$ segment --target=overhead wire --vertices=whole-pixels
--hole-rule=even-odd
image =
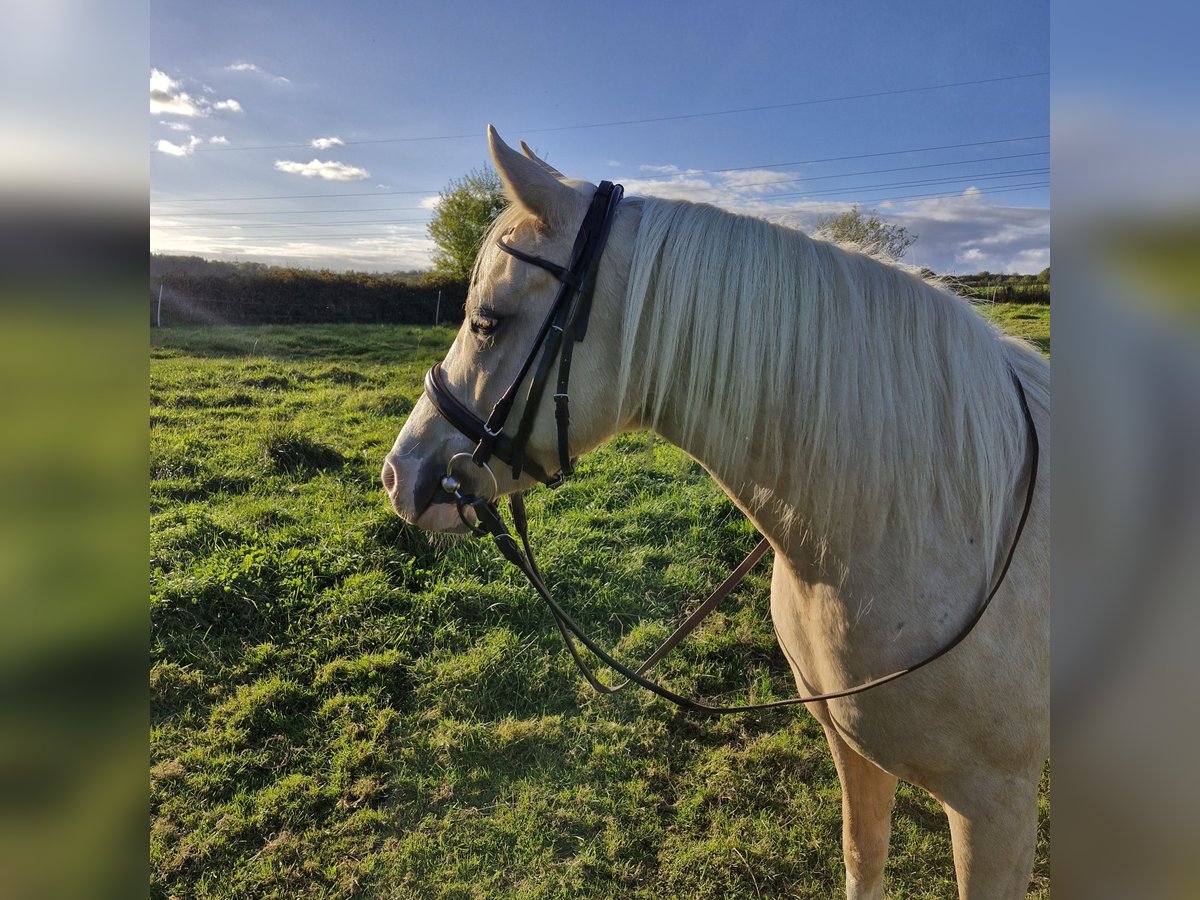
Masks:
[[[948,167],[986,162],[1035,157],[1048,155],[1050,151],[1037,151],[1032,153],[1016,154],[934,163],[813,176],[806,176],[768,181],[757,181],[739,185],[746,188],[757,188],[776,185],[847,178],[886,173]],[[270,215],[309,215],[358,212],[430,210],[424,206],[408,206],[404,207],[350,207],[331,209],[285,210],[243,210],[212,212],[166,212],[152,215],[164,218],[175,218]],[[698,190],[709,189],[710,185],[694,186]],[[692,186],[680,186],[681,190]],[[637,179],[624,179],[631,182]]]
[[[512,129],[523,134],[550,133],[708,118],[874,98],[926,92],[945,89],[1029,79],[1048,76],[1048,70],[1011,75],[844,95],[720,110],[568,125]],[[423,142],[477,138],[478,132],[468,133],[353,140],[343,140],[339,146]],[[227,152],[296,149],[313,149],[312,141],[300,143],[262,145],[197,147],[194,152]]]
[[[660,177],[669,178],[687,177],[704,174],[719,174],[731,172],[805,165],[917,153],[1024,142],[1050,138],[1048,133],[1028,136],[913,148],[784,162],[767,163],[703,170],[688,170],[684,172],[664,174]],[[322,193],[280,195],[172,198],[151,199],[151,204],[162,204],[257,201],[410,195],[427,195],[439,193],[439,189]],[[625,180],[634,180],[639,176],[630,176]]]
[[[1029,168],[993,173],[974,173],[926,179],[913,179],[865,185],[773,194],[760,199],[775,200],[793,197],[817,197],[835,194],[849,194],[923,185],[946,184],[958,182],[983,181],[1049,173],[1049,168]],[[193,230],[220,228],[321,228],[369,225],[424,224],[425,219],[399,219],[395,220],[355,220],[339,222],[266,222],[232,223],[223,222],[181,223],[167,222],[154,226],[158,228],[187,228]]]
[[[303,240],[320,241],[331,241],[368,238],[383,239],[394,237],[406,237],[411,235],[374,232],[344,233],[301,235],[236,235],[213,236],[205,239],[215,242],[246,240],[275,241],[299,241]],[[934,199],[959,198],[964,197],[963,190],[943,193],[903,195],[872,199],[870,203],[877,204]],[[1001,187],[977,189],[970,196],[997,194],[1019,190],[1035,189],[1049,186],[1050,181],[1039,181]],[[802,207],[798,204],[789,207],[782,207],[776,210],[761,210],[759,214],[784,215],[799,211]]]
[[[152,225],[157,229],[282,229],[285,233],[276,235],[229,234],[207,238],[213,241],[259,240],[264,241],[336,240],[369,238],[386,239],[394,235],[371,232],[300,235],[286,233],[295,229],[410,226],[425,224],[427,219],[374,220],[330,222],[240,222],[182,223],[169,221],[177,217],[306,216],[342,213],[387,212],[429,209],[423,206],[298,210],[240,210],[212,212],[161,211],[164,206],[197,203],[229,203],[332,198],[431,195],[435,190],[406,190],[247,196],[160,198],[151,200],[152,219],[169,220]],[[1042,77],[1048,72],[1034,72],[1014,75],[744,107],[634,119],[517,129],[522,135],[678,121],[784,109]],[[764,163],[703,170],[690,169],[622,180],[666,181],[750,171],[793,167],[1042,140],[1049,134],[1036,135],[781,162]],[[760,198],[771,201],[792,197],[814,198],[836,194],[851,195],[900,188],[1013,178],[1048,173],[1048,169],[1031,169],[979,173],[775,194]],[[886,173],[930,169],[1047,155],[1048,151],[1034,152],[851,172],[758,181],[736,186],[750,189],[782,184],[846,179]],[[352,140],[340,142],[344,146],[476,138],[477,133]],[[309,148],[310,143],[196,148],[196,152],[220,152]],[[908,195],[871,199],[873,204],[961,196],[961,190],[950,193]],[[975,189],[978,195],[1044,187],[1048,182]],[[710,190],[728,185],[680,185],[678,190]]]

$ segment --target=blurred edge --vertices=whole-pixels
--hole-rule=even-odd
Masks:
[[[142,301],[146,260],[145,6],[67,2],[3,10],[8,27],[0,38],[0,260],[4,300],[0,314],[0,488],[4,498],[0,540],[0,897],[132,896],[146,891],[147,734],[146,641],[146,323]],[[1181,3],[1140,16],[1133,10],[1064,4],[1054,7],[1055,505],[1054,683],[1055,891],[1060,897],[1193,897],[1200,894],[1200,778],[1193,761],[1199,741],[1200,509],[1200,339],[1197,268],[1200,234],[1195,54],[1188,46],[1197,13]],[[65,95],[79,112],[68,135],[51,99]]]
[[[1185,36],[1195,33],[1197,12],[1177,3],[1147,11],[1111,5],[1062,4],[1053,7],[1054,94],[1053,98],[1054,426],[1053,730],[1055,835],[1052,869],[1056,896],[1068,898],[1190,898],[1200,896],[1200,774],[1194,765],[1200,741],[1200,651],[1200,338],[1200,113],[1194,101],[1198,64]]]
[[[143,303],[147,249],[147,152],[145,134],[146,6],[66,2],[18,5],[4,0],[0,46],[0,438],[0,855],[0,896],[7,898],[132,897],[147,893],[148,691],[145,674],[147,546],[147,326]]]

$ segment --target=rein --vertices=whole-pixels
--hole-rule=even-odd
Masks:
[[[528,537],[528,521],[522,492],[509,496],[510,513],[519,544],[497,508],[498,484],[488,462],[493,456],[511,465],[515,481],[524,470],[553,489],[575,470],[569,451],[569,376],[574,345],[585,336],[599,263],[623,190],[621,186],[601,181],[580,228],[568,264],[564,267],[497,241],[499,248],[513,257],[548,271],[561,285],[518,374],[484,421],[452,394],[439,362],[433,365],[425,377],[425,391],[442,416],[477,445],[471,453],[458,453],[450,459],[439,487],[454,499],[461,521],[477,536],[490,536],[503,556],[522,572],[547,605],[572,658],[588,683],[600,694],[614,694],[633,683],[688,710],[710,714],[740,713],[835,699],[860,693],[903,677],[937,660],[963,641],[981,619],[1007,575],[1030,513],[1038,474],[1040,444],[1021,380],[1010,367],[1028,435],[1028,484],[1021,512],[999,573],[972,616],[949,642],[917,663],[846,689],[749,705],[718,706],[687,698],[646,677],[648,672],[722,602],[771,548],[764,537],[716,590],[636,669],[621,663],[591,639],[554,598],[541,575]],[[556,354],[559,360],[557,388],[554,395],[560,469],[552,476],[524,454]],[[489,497],[466,494],[454,471],[459,460],[468,460],[488,475],[492,489]],[[585,662],[576,640],[625,680],[611,685],[602,682]],[[532,370],[523,413],[515,435],[509,437],[503,430],[521,387]],[[470,522],[464,512],[469,508],[477,521]]]

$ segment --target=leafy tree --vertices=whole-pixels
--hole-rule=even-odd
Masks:
[[[506,205],[501,182],[496,172],[488,166],[473,170],[464,177],[452,180],[440,194],[440,202],[428,226],[429,233],[436,246],[433,256],[434,271],[438,274],[461,280],[469,279],[484,234],[495,217]]]
[[[852,243],[865,252],[882,254],[897,260],[918,238],[905,227],[882,220],[878,214],[872,211],[865,212],[856,204],[852,209],[839,215],[820,216],[814,235],[838,243]]]

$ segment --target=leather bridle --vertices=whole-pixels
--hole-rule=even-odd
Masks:
[[[498,248],[518,259],[546,270],[560,282],[558,292],[516,377],[493,407],[485,422],[456,398],[448,386],[440,363],[432,365],[425,378],[425,390],[439,412],[476,445],[469,458],[479,467],[486,467],[493,456],[511,465],[514,481],[525,471],[553,488],[574,471],[569,449],[569,379],[575,344],[585,338],[600,259],[624,189],[604,180],[595,193],[576,238],[569,261],[565,267],[497,241]],[[556,355],[559,363],[557,386],[554,398],[558,440],[559,470],[553,476],[526,455],[526,448]],[[527,375],[529,380],[523,413],[514,436],[503,431]],[[451,463],[467,454],[458,454]]]
[[[836,699],[878,687],[932,663],[962,642],[978,623],[1005,579],[1030,513],[1037,478],[1040,450],[1036,429],[1021,381],[1010,367],[1028,435],[1028,483],[1024,503],[1001,568],[973,614],[948,643],[920,661],[883,676],[841,690],[750,705],[718,706],[687,698],[645,677],[651,668],[696,627],[727,596],[771,547],[764,537],[722,584],[636,669],[618,661],[596,643],[568,615],[545,585],[530,545],[525,505],[522,492],[509,495],[511,518],[521,544],[514,538],[497,507],[498,484],[488,462],[494,457],[511,465],[514,481],[525,471],[553,489],[575,470],[569,447],[569,379],[574,345],[585,337],[600,261],[624,188],[605,181],[596,190],[565,267],[497,241],[499,248],[515,258],[548,271],[561,285],[517,375],[484,421],[450,390],[440,363],[435,363],[425,376],[424,390],[441,415],[476,445],[472,452],[453,455],[438,487],[454,501],[463,523],[478,536],[490,535],[503,556],[519,569],[546,603],[570,653],[585,679],[599,693],[612,694],[634,683],[688,710],[710,714],[736,713]],[[527,442],[556,357],[560,365],[554,397],[559,469],[554,475],[526,455]],[[488,475],[492,489],[489,497],[464,493],[463,484],[454,473],[458,462],[469,460]],[[584,661],[575,639],[626,680],[612,685],[602,682]],[[525,379],[529,380],[522,416],[514,435],[504,430]],[[476,518],[472,523],[464,512],[469,508]]]

